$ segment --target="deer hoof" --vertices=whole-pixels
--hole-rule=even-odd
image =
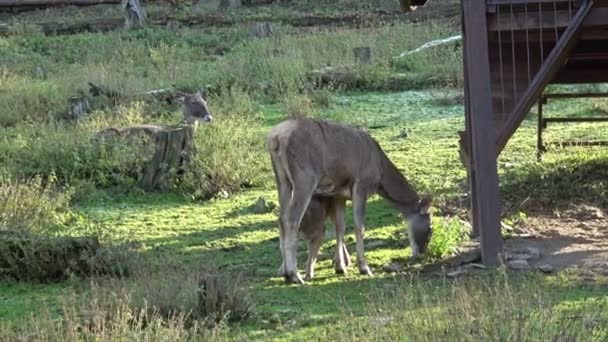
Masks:
[[[300,274],[297,272],[295,273],[293,273],[285,275],[285,280],[287,284],[298,284],[302,285],[306,283],[305,282],[302,278]]]
[[[360,266],[359,269],[361,275],[372,276],[373,276],[373,274],[367,265],[363,266]]]
[[[346,268],[346,266],[342,265],[335,268],[335,273],[338,274],[345,274],[347,273]]]
[[[285,277],[286,275],[286,271],[285,273],[284,266],[282,265],[278,268],[277,272],[277,276],[280,277]]]

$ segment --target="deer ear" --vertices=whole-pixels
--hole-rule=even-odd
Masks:
[[[206,102],[208,98],[208,97],[206,92],[202,89],[200,89],[197,91],[197,95],[202,97]]]
[[[424,195],[418,204],[418,209],[420,213],[420,214],[425,215],[429,214],[432,201],[432,196],[428,195]]]

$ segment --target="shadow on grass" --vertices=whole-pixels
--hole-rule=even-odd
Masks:
[[[515,169],[508,172],[502,177],[501,192],[504,201],[516,210],[521,203],[525,201],[531,204],[529,208],[540,210],[548,208],[564,208],[573,203],[581,203],[594,204],[606,208],[608,204],[608,159],[595,159],[582,163],[577,160],[570,160],[553,163],[545,163],[535,164],[531,167]]]

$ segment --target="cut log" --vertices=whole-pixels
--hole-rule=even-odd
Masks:
[[[0,3],[0,7],[41,7],[64,6],[68,5],[75,6],[85,6],[105,4],[120,4],[122,0],[2,0]]]

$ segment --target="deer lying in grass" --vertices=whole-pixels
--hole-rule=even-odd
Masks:
[[[197,126],[199,122],[203,122],[207,123],[212,121],[212,116],[208,108],[206,95],[203,91],[199,91],[193,94],[189,94],[180,92],[175,92],[183,105],[182,110],[183,116],[182,123],[185,124]],[[141,125],[136,125],[124,128],[111,127],[103,130],[97,133],[97,137],[124,136],[130,137],[140,133],[143,133],[150,137],[154,137],[162,130],[167,129],[167,126],[150,124],[143,124]]]
[[[273,128],[267,138],[267,148],[270,154],[278,190],[280,210],[279,224],[280,228],[280,244],[282,256],[282,273],[288,283],[305,283],[297,269],[296,251],[298,231],[313,195],[331,197],[333,214],[341,221],[344,216],[345,200],[352,199],[356,241],[357,264],[361,274],[372,275],[364,255],[364,222],[366,202],[370,195],[377,193],[392,203],[394,207],[402,213],[409,223],[410,244],[414,256],[424,252],[431,236],[430,197],[421,198],[386,155],[375,140],[365,132],[336,122],[301,118],[294,118],[282,122]],[[336,226],[337,252],[337,260],[335,267],[337,273],[346,273],[343,225],[339,224]]]
[[[306,265],[305,278],[310,279],[314,278],[314,270],[319,250],[324,239],[325,231],[325,222],[329,216],[334,224],[336,232],[340,231],[344,232],[345,228],[344,216],[334,210],[335,197],[317,196],[313,195],[300,224],[299,233],[308,243],[308,259]],[[342,251],[345,260],[344,261],[345,266],[350,266],[350,257],[345,245],[342,245]],[[278,272],[278,276],[286,276],[284,266],[282,262]],[[339,253],[337,249],[334,259],[334,263],[339,262]]]

